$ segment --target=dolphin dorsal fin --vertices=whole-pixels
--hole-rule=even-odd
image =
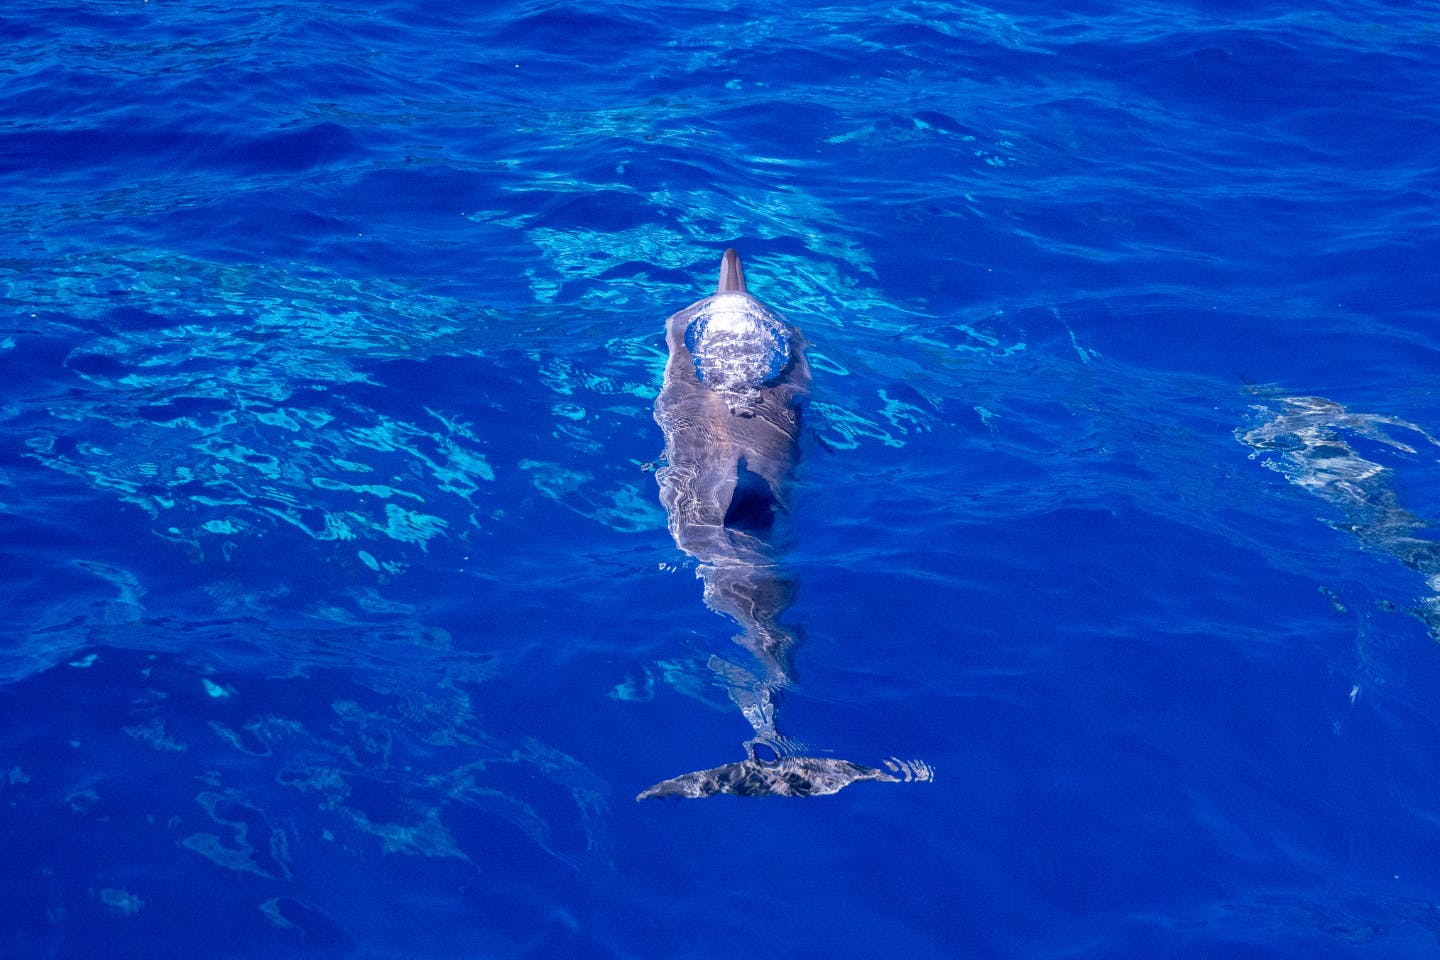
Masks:
[[[729,292],[742,293],[747,292],[743,269],[738,253],[733,248],[726,250],[722,260],[716,294]]]

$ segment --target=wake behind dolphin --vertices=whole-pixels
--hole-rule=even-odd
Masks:
[[[898,781],[931,778],[930,768],[920,762],[885,761],[890,772],[838,759],[794,755],[775,727],[775,693],[788,682],[788,656],[796,637],[778,622],[793,597],[793,585],[778,563],[775,525],[787,508],[788,484],[798,455],[802,405],[812,378],[799,331],[775,315],[748,291],[740,259],[734,250],[725,251],[715,293],[672,315],[667,322],[668,360],[654,414],[665,435],[664,465],[656,473],[675,544],[698,561],[706,605],[738,623],[743,632],[734,639],[755,658],[751,669],[713,655],[709,662],[754,730],[743,760],[661,781],[636,797],[701,797],[724,793],[746,796],[814,796],[831,794],[858,780]],[[759,757],[757,746],[776,756]]]

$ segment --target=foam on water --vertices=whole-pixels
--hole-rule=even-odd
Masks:
[[[697,379],[717,390],[728,393],[758,388],[780,375],[790,361],[789,335],[785,325],[753,298],[744,294],[720,294],[708,299],[706,307],[696,314],[687,327],[685,338],[686,346],[693,356]]]

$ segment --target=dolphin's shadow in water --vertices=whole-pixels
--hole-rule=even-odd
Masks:
[[[723,256],[716,292],[669,317],[666,332],[669,356],[654,415],[665,435],[664,465],[656,473],[670,531],[678,546],[698,561],[706,606],[734,620],[743,631],[734,639],[754,657],[754,671],[715,655],[709,662],[754,730],[743,760],[666,779],[636,797],[702,797],[722,793],[746,796],[815,796],[831,794],[858,780],[902,781],[932,779],[931,768],[920,762],[886,761],[887,771],[839,759],[796,755],[775,727],[775,697],[789,677],[789,654],[797,639],[778,620],[794,598],[793,583],[779,564],[778,520],[787,508],[788,485],[799,450],[802,409],[812,378],[799,331],[773,314],[748,291],[738,254],[730,249]]]

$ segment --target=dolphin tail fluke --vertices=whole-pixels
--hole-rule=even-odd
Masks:
[[[751,797],[772,796],[809,797],[833,794],[854,782],[869,780],[888,782],[930,781],[934,778],[933,770],[921,761],[886,760],[885,765],[890,772],[840,759],[799,756],[789,756],[773,761],[763,761],[753,757],[707,770],[696,771],[657,783],[639,794],[637,800],[665,797],[698,798],[724,794]]]
[[[722,260],[716,294],[730,292],[747,293],[747,289],[742,265],[738,254],[733,248],[726,250]]]

